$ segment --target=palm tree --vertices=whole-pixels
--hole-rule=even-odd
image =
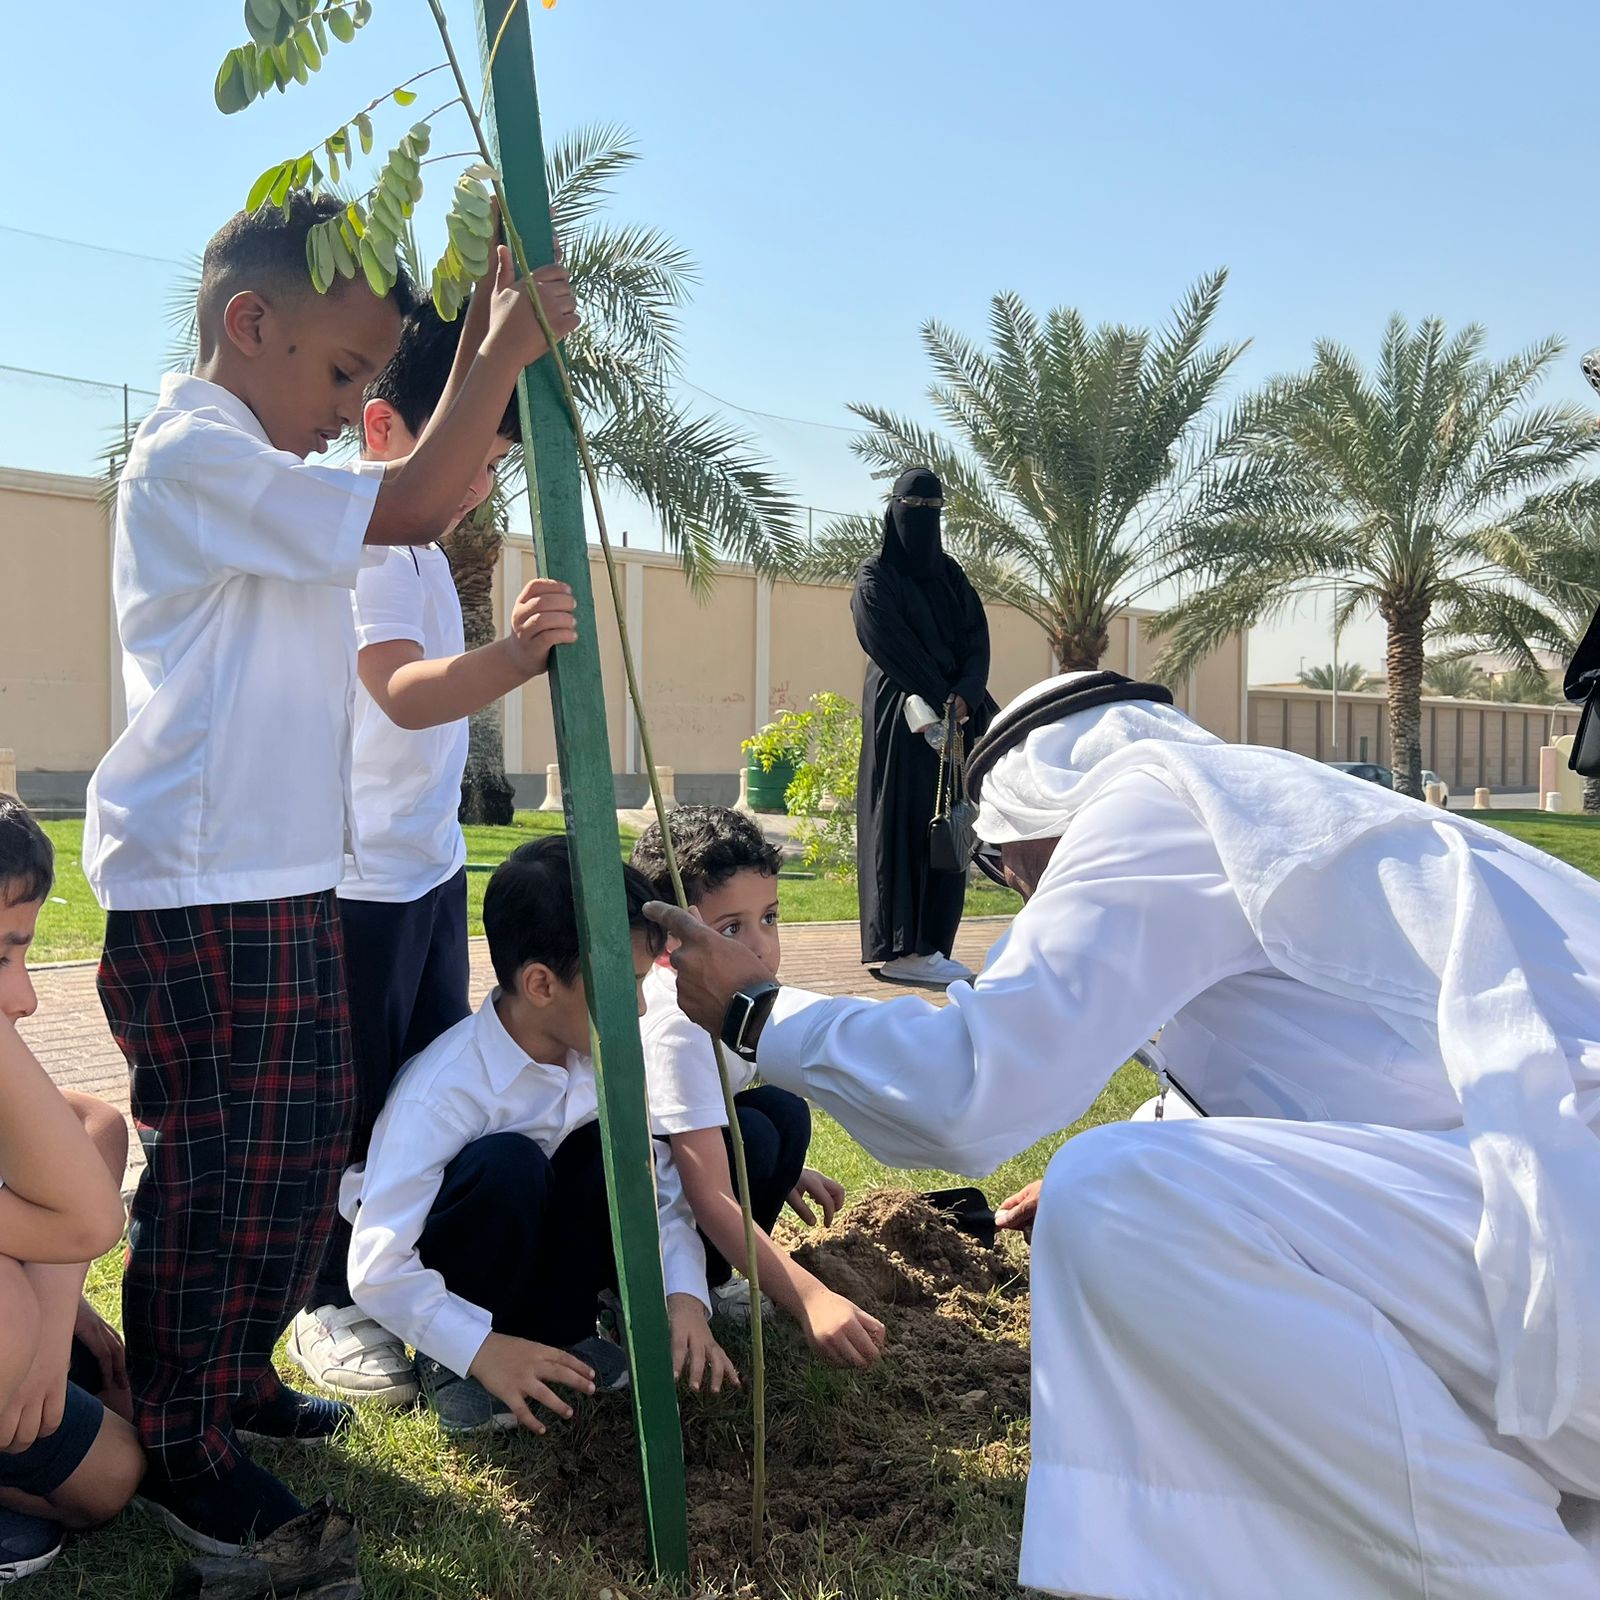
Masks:
[[[1194,537],[1189,550],[1203,584],[1168,613],[1161,624],[1170,636],[1164,669],[1181,671],[1229,634],[1279,615],[1300,596],[1336,577],[1341,588],[1336,627],[1357,613],[1375,609],[1386,623],[1392,764],[1401,791],[1421,797],[1420,705],[1427,638],[1435,636],[1479,640],[1519,664],[1533,666],[1532,645],[1552,643],[1557,624],[1496,553],[1507,524],[1525,519],[1531,494],[1556,483],[1600,446],[1592,417],[1574,405],[1531,406],[1527,397],[1562,346],[1550,338],[1502,362],[1484,358],[1484,332],[1472,325],[1451,339],[1438,318],[1411,327],[1396,316],[1386,330],[1376,370],[1369,373],[1341,346],[1319,343],[1311,373],[1280,384],[1259,412],[1244,451],[1251,461],[1279,478],[1278,517],[1221,517]]]
[[[1355,692],[1372,687],[1373,679],[1359,663],[1328,663],[1299,671],[1298,681],[1304,687],[1325,691]]]
[[[1424,663],[1423,682],[1426,689],[1434,695],[1452,698],[1485,698],[1490,685],[1487,676],[1470,656],[1457,653],[1427,658]]]
[[[580,128],[547,151],[546,174],[554,224],[585,321],[562,346],[599,472],[606,487],[629,492],[649,505],[696,592],[709,595],[719,557],[732,557],[773,573],[793,569],[801,556],[797,506],[745,434],[713,417],[696,414],[677,400],[672,387],[682,368],[678,311],[688,299],[696,268],[689,254],[658,229],[608,223],[599,217],[616,178],[640,158],[629,136],[617,127]],[[469,648],[497,636],[491,590],[521,464],[513,460],[492,498],[451,537],[449,550]],[[504,771],[503,707],[497,702],[473,717],[461,813],[463,822],[510,822],[513,793]],[[175,363],[187,364],[196,349],[197,264],[176,287],[169,314],[176,340]],[[430,274],[414,233],[409,228],[400,251],[412,279],[425,286]]]
[[[1519,665],[1501,675],[1489,684],[1485,698],[1502,703],[1528,705],[1549,705],[1557,702],[1560,697],[1542,667]]]
[[[1184,297],[1161,333],[1108,324],[1090,329],[1076,310],[1057,307],[1040,320],[1014,293],[998,294],[991,303],[989,349],[937,322],[925,323],[920,334],[937,378],[927,394],[948,435],[934,432],[881,406],[856,403],[849,408],[871,428],[852,446],[879,479],[891,479],[910,466],[930,466],[944,483],[946,543],[985,598],[1015,606],[1045,630],[1062,670],[1094,668],[1106,651],[1111,621],[1152,587],[1196,521],[1269,510],[1256,493],[1265,477],[1250,463],[1222,465],[1250,406],[1218,416],[1219,392],[1244,345],[1205,343],[1226,280],[1222,270],[1201,279]],[[858,515],[831,522],[803,569],[810,576],[846,580],[882,537],[876,519]]]

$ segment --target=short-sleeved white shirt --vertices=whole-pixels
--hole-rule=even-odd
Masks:
[[[341,880],[349,815],[350,731],[356,657],[350,598],[363,557],[363,542],[381,480],[382,464],[317,465],[273,447],[252,411],[233,393],[193,376],[168,374],[155,407],[136,434],[117,489],[112,584],[129,723],[100,762],[88,789],[83,861],[90,884],[105,909],[150,909],[279,898],[331,889]]]
[[[360,861],[348,856],[339,892],[343,899],[400,903],[415,901],[455,875],[466,861],[466,846],[458,815],[468,744],[468,723],[465,718],[427,729],[404,729],[393,722],[358,680],[355,692],[352,786]],[[362,568],[353,597],[357,648],[397,640],[416,642],[428,660],[456,656],[464,650],[463,619],[448,559],[436,544],[422,547],[390,547],[382,560]]]
[[[647,1009],[641,1023],[649,1107],[654,1135],[665,1136],[728,1125],[714,1048],[710,1035],[687,1017],[678,1004],[676,972],[658,963],[648,973],[642,986]],[[751,1085],[757,1068],[732,1051],[724,1051],[734,1093]]]

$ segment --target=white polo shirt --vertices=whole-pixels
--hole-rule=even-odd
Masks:
[[[273,447],[252,411],[230,391],[190,375],[165,376],[157,406],[140,426],[118,484],[112,584],[129,723],[99,764],[89,787],[82,863],[91,886],[105,909],[150,909],[280,898],[334,888],[341,879],[349,817],[350,730],[356,656],[350,602],[381,477],[381,464],[316,465]]]
[[[641,1026],[652,1130],[658,1137],[728,1126],[713,1042],[708,1032],[690,1020],[677,1003],[677,974],[668,966],[656,964],[646,976],[642,989],[647,1008]],[[735,1094],[750,1086],[756,1075],[756,1066],[729,1050],[723,1052]]]
[[[458,817],[468,746],[467,719],[419,730],[398,727],[357,680],[355,692],[352,785],[360,863],[348,856],[339,892],[342,899],[402,903],[413,902],[456,875],[466,860],[466,845]],[[438,546],[391,547],[359,573],[354,594],[355,629],[358,648],[399,639],[417,643],[426,659],[450,658],[464,651],[463,618],[448,559]]]
[[[495,1010],[496,989],[472,1016],[463,1019],[407,1064],[396,1081],[373,1133],[366,1161],[347,1170],[340,1189],[340,1211],[354,1225],[347,1266],[356,1305],[387,1330],[455,1372],[465,1375],[492,1326],[491,1312],[449,1291],[440,1273],[424,1266],[416,1249],[449,1162],[467,1145],[492,1133],[520,1133],[551,1156],[571,1133],[597,1119],[597,1085],[591,1058],[574,1052],[561,1066],[532,1060],[508,1033]],[[709,1308],[704,1250],[667,1145],[653,1142],[665,1292],[692,1294]]]

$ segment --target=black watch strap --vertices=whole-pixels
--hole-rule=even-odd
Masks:
[[[771,1012],[780,988],[776,981],[770,980],[740,989],[731,998],[725,1012],[720,1034],[722,1043],[746,1061],[755,1061],[756,1047],[762,1028]]]

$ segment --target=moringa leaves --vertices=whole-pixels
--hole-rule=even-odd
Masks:
[[[493,197],[473,170],[458,179],[446,221],[449,245],[434,270],[432,291],[435,308],[444,321],[454,321],[473,286],[487,275],[492,260],[497,226]]]

